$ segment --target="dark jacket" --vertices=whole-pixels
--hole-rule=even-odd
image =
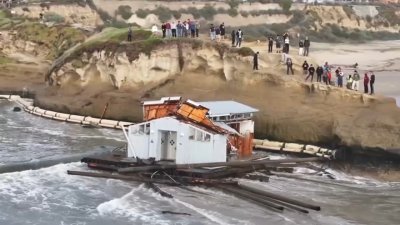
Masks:
[[[256,52],[253,57],[253,61],[255,64],[258,63],[258,55]]]
[[[310,74],[314,74],[315,70],[315,69],[312,65],[311,68],[310,66],[308,70]]]
[[[299,45],[300,48],[304,47],[304,45],[303,41],[301,41],[300,40]]]
[[[375,76],[373,73],[370,77],[370,83],[374,83],[375,81]]]
[[[307,62],[304,62],[302,66],[303,70],[308,70],[309,66]]]
[[[310,40],[305,40],[304,43],[304,47],[310,47]]]
[[[222,23],[219,28],[220,28],[220,31],[221,35],[225,35],[225,27]]]
[[[322,75],[324,71],[322,67],[320,66],[318,67],[317,67],[316,71],[317,75]]]

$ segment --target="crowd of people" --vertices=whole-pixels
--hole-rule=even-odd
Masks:
[[[302,65],[303,73],[306,76],[305,81],[311,80],[313,82],[315,74],[317,82],[324,83],[327,85],[335,85],[339,87],[344,87],[344,72],[340,66],[334,72],[336,78],[336,82],[332,74],[332,67],[327,62],[323,65],[319,65],[315,66],[305,61]],[[164,23],[161,25],[162,37],[167,38],[190,37],[194,38],[199,36],[200,23],[189,19],[185,21],[169,22]],[[276,53],[282,53],[282,60],[286,65],[286,71],[289,76],[289,73],[294,74],[293,67],[293,62],[289,54],[290,46],[290,42],[288,33],[276,36],[275,38],[271,36],[267,38],[268,50],[268,54],[273,52],[274,41],[275,43]],[[218,27],[213,24],[210,25],[209,32],[210,40],[219,42],[226,39],[226,33],[225,24],[221,23]],[[345,87],[352,90],[358,91],[360,88],[360,84],[361,77],[358,71],[354,70],[353,74],[349,74],[347,78]],[[374,94],[375,75],[372,71],[364,73],[364,93]],[[244,34],[242,30],[231,30],[231,47],[241,47]],[[299,55],[304,56],[309,56],[310,41],[308,37],[303,40],[299,40]],[[253,70],[259,70],[258,64],[259,52],[256,52],[253,57]],[[128,34],[128,41],[132,41],[132,29],[129,27]],[[154,34],[158,34],[158,29],[155,24],[151,29]],[[357,63],[353,66],[356,69],[358,65]]]
[[[336,77],[336,82],[331,72],[333,67],[326,62],[323,66],[319,66],[318,65],[316,69],[312,64],[309,65],[305,60],[302,66],[304,75],[306,75],[305,82],[310,78],[312,83],[314,76],[315,72],[317,76],[317,82],[321,82],[327,85],[335,85],[339,87],[344,87],[344,82],[345,74],[341,67],[339,67],[333,72]],[[357,62],[354,66],[355,70],[346,78],[346,83],[345,88],[352,90],[359,91],[360,85],[361,76],[357,70]],[[374,94],[375,74],[371,71],[365,72],[363,80],[364,82],[364,94]]]
[[[191,37],[194,38],[199,36],[200,23],[197,21],[193,21],[189,19],[186,20],[181,22],[182,21],[173,22],[175,21],[163,23],[161,26],[162,38],[166,38]],[[157,33],[158,29],[156,25],[153,25],[152,30],[153,33]]]

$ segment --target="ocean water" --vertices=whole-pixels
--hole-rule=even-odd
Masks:
[[[160,187],[173,195],[173,199],[165,198],[148,189],[141,183],[98,178],[92,178],[67,175],[66,170],[89,171],[86,165],[79,162],[74,162],[35,170],[0,174],[0,225],[11,225],[29,224],[34,225],[98,225],[161,224],[323,224],[400,224],[400,182],[381,182],[361,177],[351,176],[335,170],[327,169],[338,179],[332,180],[324,176],[316,176],[315,171],[304,168],[296,168],[295,175],[315,181],[308,181],[272,176],[269,183],[241,179],[240,182],[279,194],[320,205],[323,209],[319,212],[310,211],[310,215],[288,210],[279,213],[268,210],[215,189],[203,187],[192,187],[188,190],[169,186]],[[42,159],[116,146],[123,144],[123,136],[119,131],[99,129],[87,129],[76,125],[47,120],[22,112],[16,113],[12,111],[13,104],[5,101],[0,101],[0,159],[2,164],[11,164],[16,162]],[[191,214],[181,215],[162,214],[163,210]]]

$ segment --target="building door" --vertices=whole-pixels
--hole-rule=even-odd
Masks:
[[[160,137],[161,139],[160,143],[161,145],[161,160],[170,160],[175,161],[176,157],[177,141],[177,132],[173,131],[160,131],[161,133]]]

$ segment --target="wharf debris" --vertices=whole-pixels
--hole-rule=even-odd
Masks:
[[[111,172],[109,167],[106,172],[67,171],[68,174],[73,175],[102,178],[115,179],[145,183],[146,186],[162,196],[168,198],[174,198],[174,196],[164,190],[158,185],[169,186],[191,190],[188,186],[202,186],[208,188],[216,189],[257,205],[263,208],[277,212],[283,212],[286,210],[290,210],[302,213],[309,213],[309,209],[317,211],[321,210],[320,206],[311,203],[307,201],[302,201],[279,195],[244,184],[241,179],[245,179],[255,180],[261,182],[268,182],[271,174],[270,170],[279,170],[276,168],[282,168],[286,169],[305,165],[305,163],[327,161],[328,159],[321,157],[309,157],[307,158],[293,158],[273,160],[267,159],[245,160],[214,163],[177,164],[166,162],[153,162],[152,164],[146,165],[139,161],[135,163],[125,164],[124,168],[114,164],[116,160],[109,162],[114,163]],[[92,165],[92,168],[104,170],[104,165],[99,167]],[[105,164],[105,159],[101,164]]]

